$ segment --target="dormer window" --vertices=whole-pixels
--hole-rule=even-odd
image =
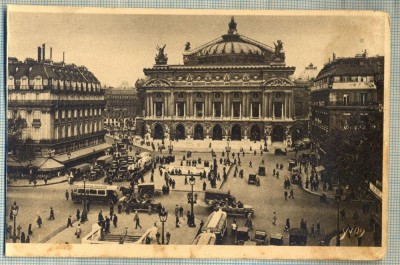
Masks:
[[[58,89],[58,80],[54,80],[53,79],[52,84],[53,89],[56,89],[54,90]]]
[[[21,84],[20,89],[23,90],[27,90],[29,88],[28,83],[28,78],[25,76],[21,78]]]
[[[12,76],[11,75],[8,79],[7,84],[7,88],[10,89],[15,89],[14,77]]]
[[[35,77],[34,82],[34,89],[37,90],[43,89],[43,87],[42,78],[40,76],[36,76],[38,77]]]
[[[76,81],[72,82],[72,90],[75,91],[76,89],[76,82],[74,82]]]
[[[63,90],[64,88],[64,81],[60,80],[59,79],[59,84],[60,90]]]

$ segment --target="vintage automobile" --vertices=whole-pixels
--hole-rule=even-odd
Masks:
[[[280,233],[271,233],[270,238],[270,245],[283,245],[284,241],[283,239],[283,235]]]
[[[286,154],[288,153],[279,148],[277,148],[276,147],[275,152],[274,154],[280,156],[288,155]]]
[[[236,236],[235,243],[239,245],[244,245],[246,241],[249,241],[250,239],[249,232],[249,228],[245,226],[241,227],[238,227],[236,231]]]
[[[224,205],[214,204],[210,206],[209,210],[212,211],[222,210],[228,214],[228,216],[240,216],[247,217],[249,214],[254,215],[254,210],[252,206],[250,205],[244,205],[241,207],[237,207],[230,206],[226,204],[227,205]]]
[[[262,176],[266,176],[266,170],[265,166],[259,166],[258,173],[258,175]]]
[[[288,167],[288,171],[292,171],[293,168],[296,167],[297,164],[295,159],[291,158],[290,157]]]
[[[126,197],[126,198],[123,203],[125,207],[125,209],[129,208],[129,211],[136,211],[134,210],[143,211],[149,211],[151,208],[151,212],[157,212],[158,203],[155,203],[153,199],[149,198],[144,198],[140,196],[132,196],[130,197]]]
[[[255,233],[254,241],[256,242],[256,245],[266,245],[267,239],[267,235],[266,231],[260,230],[256,230]]]
[[[248,183],[248,184],[257,185],[255,186],[260,186],[260,181],[256,174],[249,174]]]
[[[305,229],[301,228],[294,228],[290,229],[289,241],[289,245],[292,245],[303,246],[307,245],[307,232]]]

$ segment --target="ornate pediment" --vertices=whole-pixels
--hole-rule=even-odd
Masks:
[[[294,86],[293,82],[285,78],[274,78],[270,79],[265,82],[264,81],[264,86],[275,87],[290,86]]]
[[[150,80],[143,85],[146,87],[167,87],[171,86],[171,83],[169,81],[161,79],[153,79],[151,80]]]

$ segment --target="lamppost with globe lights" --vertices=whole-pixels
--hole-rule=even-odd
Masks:
[[[194,210],[194,203],[197,203],[197,192],[195,195],[194,192],[195,179],[193,175],[189,178],[189,183],[191,186],[191,193],[188,193],[187,198],[188,196],[188,201],[191,205],[191,211],[190,218],[188,226],[191,227],[196,227],[195,221]]]
[[[158,215],[159,215],[159,218],[162,224],[162,233],[161,238],[162,236],[161,244],[163,244],[164,246],[165,242],[164,229],[164,224],[167,220],[168,216],[168,211],[167,211],[163,208],[162,208]],[[167,237],[167,245],[169,242],[169,237]],[[159,244],[159,239],[157,240],[158,242]]]
[[[19,209],[19,205],[18,207],[16,203],[14,200],[14,204],[11,207],[11,211],[13,218],[13,225],[14,223],[13,232],[13,243],[16,243],[16,241],[18,238],[18,236],[16,234],[16,218],[18,214]]]

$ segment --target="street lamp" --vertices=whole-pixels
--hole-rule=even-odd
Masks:
[[[188,226],[191,227],[196,227],[195,220],[194,211],[193,206],[194,208],[194,203],[196,203],[197,197],[195,199],[194,192],[195,179],[193,175],[189,178],[189,183],[191,186],[191,192],[190,196],[188,193],[188,201],[191,205],[191,211],[190,218]]]
[[[213,161],[213,165],[214,163],[213,167],[213,171],[214,181],[217,177],[217,165],[216,154],[215,151],[212,155]]]
[[[17,238],[18,238],[16,234],[16,218],[18,214],[19,209],[19,205],[18,207],[16,203],[14,200],[14,203],[11,207],[11,211],[13,218],[13,225],[14,223],[13,232],[13,243],[16,243]]]
[[[168,213],[163,207],[159,213],[159,218],[162,224],[162,240],[161,244],[165,245],[164,229],[164,224],[167,220],[168,216]]]
[[[86,214],[87,207],[86,196],[86,184],[87,180],[85,176],[83,180],[84,186],[84,191],[83,206],[83,210]]]

